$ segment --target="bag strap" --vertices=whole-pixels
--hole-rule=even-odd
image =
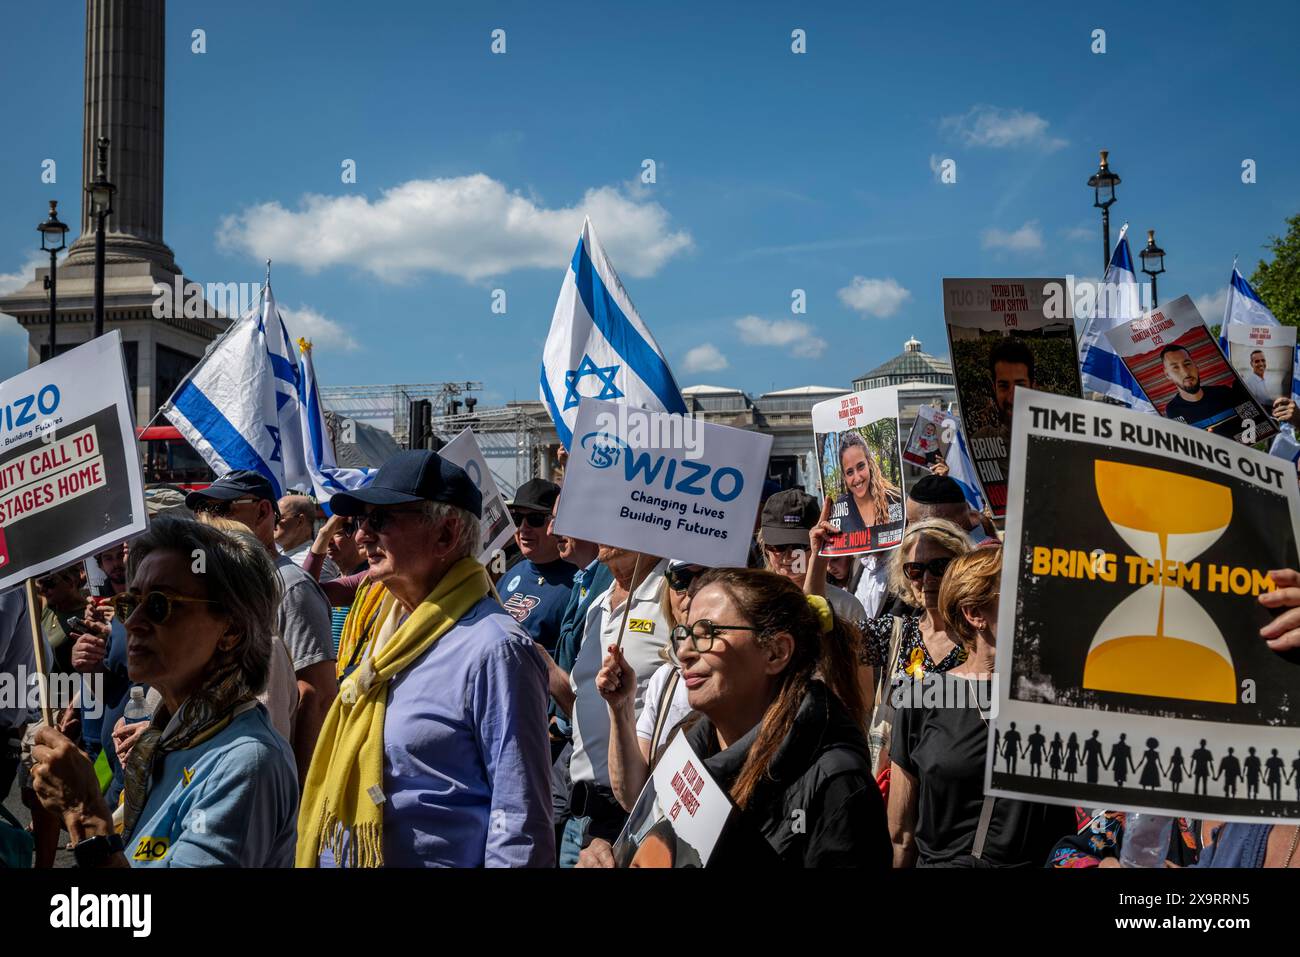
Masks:
[[[885,689],[891,686],[898,669],[898,657],[903,631],[903,619],[896,615],[891,615],[892,623],[892,632],[888,655],[877,685],[876,711],[878,715]]]
[[[24,825],[0,802],[0,818],[16,829],[27,833]]]
[[[972,856],[976,859],[982,859],[991,820],[993,810],[996,799],[992,797],[986,796],[983,801],[972,851]]]
[[[660,694],[657,704],[656,718],[651,738],[649,752],[652,757],[656,755],[660,739],[667,725],[667,718],[670,708],[670,704],[680,678],[680,671],[674,667]]]

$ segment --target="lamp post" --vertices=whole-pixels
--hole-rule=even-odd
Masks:
[[[101,136],[96,141],[97,158],[95,179],[86,185],[92,213],[95,218],[94,324],[93,337],[97,338],[104,333],[104,324],[105,218],[112,213],[112,202],[115,186],[108,181],[106,168],[109,139]]]
[[[1146,246],[1140,254],[1142,265],[1142,271],[1150,277],[1152,289],[1152,309],[1158,306],[1157,289],[1157,276],[1165,271],[1163,260],[1166,252],[1155,243],[1154,236],[1154,230],[1148,230],[1148,238]]]
[[[1108,164],[1108,150],[1101,150],[1098,171],[1089,178],[1088,185],[1094,189],[1094,207],[1102,209],[1102,216],[1104,247],[1103,272],[1108,268],[1111,252],[1109,228],[1109,208],[1115,201],[1115,186],[1121,182],[1120,177],[1111,171]]]
[[[57,217],[57,200],[49,200],[49,218],[36,227],[41,234],[41,250],[49,253],[50,263],[50,271],[45,280],[45,286],[49,291],[50,306],[49,357],[53,358],[56,353],[57,336],[56,332],[57,316],[57,254],[66,248],[65,237],[69,227]]]

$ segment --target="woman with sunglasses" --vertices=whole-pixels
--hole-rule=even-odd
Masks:
[[[892,553],[889,571],[889,590],[916,611],[898,620],[898,639],[895,643],[895,616],[886,613],[867,623],[862,660],[888,679],[897,671],[919,679],[925,672],[946,672],[964,660],[964,650],[947,633],[938,609],[939,588],[947,567],[955,558],[971,551],[973,547],[968,536],[954,523],[940,519],[928,519],[908,526],[899,548]],[[893,660],[889,660],[889,650],[896,642],[897,650]]]
[[[651,757],[672,731],[691,711],[685,686],[666,646],[663,652],[664,662],[649,679],[640,716],[635,713],[636,674],[616,645],[610,645],[595,680],[596,687],[609,706],[612,726],[608,750],[608,765],[611,788],[620,805],[630,812],[647,780]],[[687,621],[692,585],[704,570],[703,566],[674,561],[667,566],[662,600],[664,617],[675,628]]]
[[[159,690],[163,703],[132,750],[125,771],[125,831],[118,836],[90,763],[64,735],[47,727],[38,732],[32,752],[33,788],[46,809],[60,817],[70,834],[78,865],[97,867],[289,866],[293,863],[298,787],[293,753],[255,697],[267,681],[279,580],[265,548],[193,521],[162,516],[130,547],[129,590],[115,597],[115,611],[128,632],[128,665],[131,679]]]
[[[883,804],[871,773],[866,741],[861,730],[862,707],[851,650],[856,637],[821,596],[806,596],[796,584],[769,572],[749,569],[717,569],[704,572],[690,603],[689,622],[674,629],[673,644],[692,709],[698,713],[679,728],[715,780],[740,808],[739,822],[729,827],[714,855],[725,866],[840,866],[888,868],[891,855]],[[593,854],[584,863],[590,866],[612,866],[612,858],[597,860]]]

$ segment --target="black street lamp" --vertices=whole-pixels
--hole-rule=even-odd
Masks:
[[[1157,276],[1165,271],[1163,263],[1165,251],[1156,245],[1154,238],[1154,230],[1148,230],[1148,238],[1146,246],[1140,254],[1142,265],[1142,271],[1151,278],[1152,294],[1152,308],[1158,307],[1157,288]]]
[[[1111,171],[1108,164],[1108,150],[1101,150],[1098,171],[1089,178],[1088,185],[1095,190],[1094,206],[1102,210],[1102,216],[1104,247],[1103,272],[1109,265],[1111,250],[1109,235],[1109,208],[1115,201],[1115,186],[1121,182],[1120,177]]]
[[[104,318],[105,218],[112,213],[112,202],[115,186],[107,180],[106,162],[109,138],[100,136],[96,143],[97,153],[96,178],[86,185],[91,211],[95,218],[94,324],[93,337],[96,338],[103,334]]]
[[[65,237],[69,227],[57,218],[57,200],[49,200],[49,218],[36,227],[41,234],[41,249],[50,255],[50,271],[45,280],[45,287],[49,290],[50,306],[49,357],[53,358],[56,354],[57,292],[57,254],[66,248]]]

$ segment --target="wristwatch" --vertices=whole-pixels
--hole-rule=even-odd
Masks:
[[[124,842],[119,834],[114,833],[107,835],[99,835],[79,841],[71,847],[76,865],[81,868],[93,868],[102,867],[113,854],[124,851]]]

